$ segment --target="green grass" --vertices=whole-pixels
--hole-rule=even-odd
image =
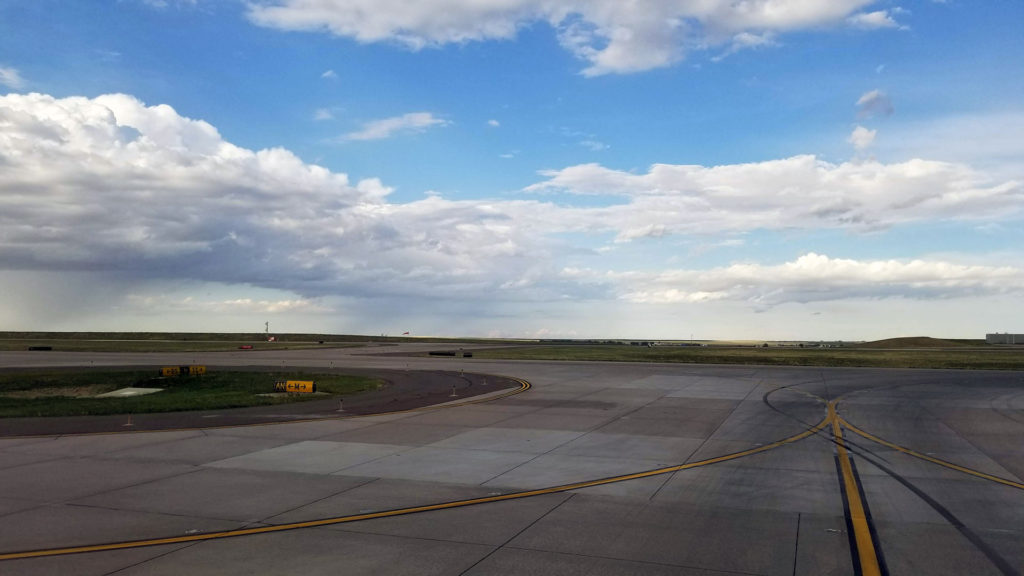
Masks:
[[[459,343],[493,343],[494,340],[475,338],[456,338],[295,333],[271,333],[277,341],[269,344],[264,333],[202,333],[154,332],[28,332],[0,331],[0,351],[26,350],[28,346],[53,346],[53,350],[75,351],[157,352],[172,351],[216,351],[237,349],[238,345],[253,345],[255,349],[286,349],[319,347],[332,348],[364,345],[368,343],[385,344],[442,342]]]
[[[572,361],[615,361],[717,364],[745,364],[799,366],[968,369],[1024,370],[1024,349],[974,348],[948,350],[897,350],[842,348],[786,348],[668,347],[642,347],[615,345],[600,346],[527,346],[474,350],[474,358],[485,359],[557,360]]]
[[[98,352],[205,352],[238,350],[241,345],[251,345],[253,350],[274,350],[353,347],[363,346],[363,343],[349,342],[325,342],[321,345],[318,341],[306,342],[299,341],[279,342],[267,342],[263,340],[158,340],[140,339],[118,340],[84,339],[48,339],[0,339],[0,351],[26,350],[31,346],[50,346],[55,351]],[[38,354],[46,354],[46,351],[39,351]]]
[[[382,383],[376,379],[349,375],[288,372],[212,372],[200,377],[185,376],[159,379],[156,369],[144,371],[63,371],[0,374],[0,417],[97,415],[219,409],[286,403],[325,398],[322,394],[297,394],[278,396],[260,396],[274,391],[274,382],[278,380],[315,380],[318,391],[334,395],[343,395],[376,388]],[[161,392],[129,398],[102,398],[86,397],[130,386],[164,388]]]

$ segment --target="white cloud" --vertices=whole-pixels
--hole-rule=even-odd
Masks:
[[[800,303],[861,298],[909,298],[934,299],[1017,293],[1024,291],[1024,269],[1007,266],[977,266],[930,260],[890,260],[864,261],[832,258],[814,253],[808,253],[792,261],[777,265],[739,264],[705,270],[672,270],[653,273],[635,272],[598,272],[591,270],[565,269],[561,274],[576,281],[607,284],[625,301],[653,304],[693,303],[715,301],[741,301],[768,307],[790,302]]]
[[[23,88],[25,83],[18,70],[12,67],[8,67],[0,66],[0,85],[16,90]]]
[[[775,38],[775,34],[768,32],[757,34],[749,32],[741,32],[733,37],[729,47],[722,53],[712,58],[713,61],[719,61],[730,55],[742,50],[751,49],[755,49],[778,46],[779,44]]]
[[[416,112],[367,122],[360,130],[346,134],[342,139],[349,140],[374,140],[388,138],[398,133],[411,132],[422,132],[428,128],[445,126],[450,125],[449,121],[439,118],[428,112]]]
[[[980,166],[990,172],[1005,173],[1008,178],[1024,178],[1021,161],[1024,156],[1024,139],[1018,135],[1024,134],[1024,110],[1006,110],[983,113],[967,113],[896,124],[887,129],[887,138],[876,147],[891,157],[904,158],[916,155]]]
[[[608,149],[610,146],[604,143],[597,140],[591,139],[586,139],[579,142],[580,145],[592,151],[600,151]]]
[[[318,314],[335,312],[332,308],[313,300],[300,298],[287,300],[259,300],[251,298],[240,298],[225,300],[203,300],[191,296],[177,299],[164,296],[155,296],[136,294],[128,294],[124,300],[129,307],[141,310],[160,310],[167,313],[196,312],[219,314],[285,314],[289,313]]]
[[[867,30],[887,28],[903,28],[900,24],[896,22],[886,9],[877,11],[855,14],[847,18],[847,23],[854,27]]]
[[[655,165],[639,175],[588,163],[546,173],[547,178],[530,189],[616,196],[621,202],[611,205],[551,203],[528,200],[447,200],[437,195],[403,204],[389,202],[390,189],[374,178],[351,183],[346,175],[304,162],[285,149],[250,150],[228,143],[211,124],[179,116],[169,105],[147,106],[133,97],[115,94],[91,98],[11,94],[0,100],[0,271],[83,272],[138,283],[182,281],[262,288],[294,296],[215,298],[219,310],[309,310],[327,295],[385,299],[390,307],[415,299],[518,302],[602,299],[615,295],[635,301],[700,301],[744,299],[771,302],[820,297],[821,291],[796,289],[817,269],[833,296],[907,294],[918,297],[992,291],[998,278],[1011,286],[1024,286],[1013,269],[935,263],[863,263],[807,257],[780,271],[770,267],[647,274],[630,271],[559,273],[566,265],[567,233],[613,234],[621,241],[685,234],[731,235],[753,230],[838,228],[859,231],[911,222],[966,220],[973,224],[1011,222],[1024,205],[1024,191],[1017,181],[997,181],[962,164],[916,160],[895,164],[873,162],[826,163],[812,156],[728,166]],[[843,280],[865,269],[886,280],[880,284]],[[746,272],[767,288],[752,293],[736,287]],[[766,278],[777,272],[791,283]]]
[[[491,119],[487,121],[487,124],[492,127],[500,127],[500,122],[495,119]]]
[[[323,79],[334,80],[338,78],[337,73],[333,69],[329,69],[325,71],[319,76]]]
[[[871,130],[859,125],[854,128],[847,141],[853,145],[856,150],[864,150],[870,147],[873,143],[877,134],[877,130]]]
[[[198,0],[140,0],[142,3],[158,9],[164,9],[173,4],[175,6],[179,8],[184,7],[196,7]]]
[[[290,152],[280,148],[252,151],[228,143],[211,124],[179,116],[169,105],[147,106],[130,96],[114,94],[90,99],[17,94],[0,97],[0,236],[0,270],[92,270],[147,279],[181,278],[226,284],[246,284],[294,292],[306,298],[326,293],[351,295],[442,294],[450,296],[485,293],[546,263],[547,248],[529,224],[514,223],[518,214],[538,210],[533,203],[451,202],[435,196],[403,205],[386,202],[390,190],[374,178],[351,183],[346,175],[305,163]]]
[[[894,112],[894,108],[890,98],[885,92],[877,89],[865,93],[858,99],[855,105],[858,109],[858,116],[865,118],[880,116],[889,116]]]
[[[801,30],[813,30],[838,25],[875,1],[871,0],[754,0],[742,3],[731,0],[635,0],[629,3],[618,0],[449,0],[410,3],[404,0],[259,0],[250,5],[249,18],[258,25],[290,30],[324,31],[364,43],[393,41],[414,50],[454,43],[513,39],[520,29],[544,21],[556,29],[561,45],[588,64],[582,73],[591,76],[613,73],[628,73],[669,66],[682,60],[688,51],[729,45],[729,51],[772,44],[777,34]],[[878,17],[864,15],[871,23]]]
[[[570,210],[557,216],[564,222],[575,222],[579,229],[616,232],[619,241],[670,234],[709,233],[756,230],[839,228],[864,231],[880,229],[903,223],[936,220],[963,220],[1012,217],[1024,208],[1024,185],[1017,181],[995,181],[965,165],[916,159],[894,165],[871,161],[832,164],[808,155],[757,163],[716,166],[654,164],[645,175],[609,169],[597,164],[584,164],[541,173],[548,179],[527,188],[527,192],[560,191],[568,193],[624,197],[629,202],[603,208]]]
[[[315,110],[313,118],[317,121],[324,121],[334,119],[334,115],[332,110],[328,108],[320,108]]]

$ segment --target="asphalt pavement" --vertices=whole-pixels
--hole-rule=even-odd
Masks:
[[[374,348],[181,354],[1,353],[0,367],[195,364],[384,370],[504,377],[528,382],[436,407],[369,416],[347,414],[304,422],[96,434],[60,434],[0,439],[0,574],[534,574],[820,575],[825,574],[1022,574],[1024,567],[1024,373],[510,361],[372,355]],[[418,344],[386,351],[427,351]]]

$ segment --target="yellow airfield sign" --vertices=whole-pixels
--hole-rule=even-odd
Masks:
[[[184,375],[190,375],[194,376],[199,375],[205,375],[207,371],[205,365],[191,365],[187,366],[165,366],[160,369],[160,375],[166,377]]]
[[[316,392],[315,382],[313,381],[285,380],[287,381],[277,381],[275,384],[275,391],[279,392],[298,393],[312,393]]]

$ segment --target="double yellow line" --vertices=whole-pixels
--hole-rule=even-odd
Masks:
[[[918,452],[896,444],[860,429],[853,425],[843,418],[837,416],[838,421],[849,430],[867,439],[910,456],[963,473],[997,483],[1019,489],[1024,490],[1024,483],[1019,482],[972,469]]]
[[[826,419],[831,425],[841,471],[846,501],[849,513],[862,576],[881,576],[882,572],[877,553],[873,541],[865,507],[860,495],[860,488],[854,475],[851,462],[844,441],[840,424],[841,419],[837,415],[835,407],[836,401],[829,401],[828,406],[828,415]]]

